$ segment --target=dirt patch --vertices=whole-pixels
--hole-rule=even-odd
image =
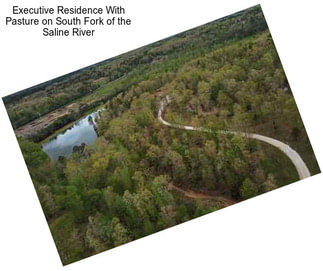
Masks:
[[[182,194],[186,197],[194,199],[207,200],[217,201],[215,202],[222,208],[223,208],[231,205],[237,202],[221,196],[215,196],[203,193],[197,192],[190,190],[187,189],[185,190],[176,186],[172,183],[169,183],[168,185],[169,189],[174,190]]]
[[[50,124],[58,118],[69,114],[74,111],[76,111],[80,108],[78,103],[72,103],[72,104],[59,108],[35,120],[17,129],[15,132],[17,136],[24,136],[36,133],[41,130],[46,126]]]

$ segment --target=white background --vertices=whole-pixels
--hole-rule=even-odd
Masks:
[[[5,110],[1,102],[0,107],[1,134],[0,147],[0,181],[0,269],[7,270],[177,270],[323,270],[323,222],[322,218],[323,196],[322,175],[318,175],[192,221],[64,267],[61,263]],[[124,1],[46,1],[53,6],[57,4],[102,6],[113,4],[126,6],[127,14],[133,21],[132,27],[101,28],[96,30],[94,38],[42,37],[41,29],[4,27],[4,17],[10,14],[12,5],[33,6],[42,5],[44,1],[19,0],[11,1],[0,1],[0,74],[1,78],[0,91],[1,97],[141,46],[260,3],[262,7],[315,152],[321,167],[323,159],[322,130],[322,59],[322,7],[320,1],[254,1],[232,0],[188,1]]]

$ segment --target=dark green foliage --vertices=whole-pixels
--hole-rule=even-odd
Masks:
[[[214,84],[211,88],[211,93],[210,97],[212,101],[213,100],[216,104],[218,96],[219,92],[223,89],[223,87],[222,83],[218,82]]]
[[[238,135],[224,134],[218,130],[255,132],[289,142],[308,160],[313,161],[312,151],[285,76],[261,11],[258,6],[138,49],[105,62],[42,85],[5,99],[7,110],[15,128],[55,109],[73,103],[78,103],[78,109],[62,115],[29,138],[35,141],[39,141],[66,124],[78,118],[90,109],[104,103],[101,119],[97,120],[99,137],[93,145],[75,146],[71,157],[50,161],[39,145],[24,139],[19,139],[20,145],[63,263],[67,264],[200,216],[215,210],[271,190],[294,181],[298,178],[296,170],[286,156],[270,146]],[[164,115],[165,120],[174,123],[209,128],[212,132],[187,131],[166,127],[157,120],[157,114],[161,99],[167,95],[173,97]],[[312,167],[317,170],[313,162]]]
[[[30,169],[39,167],[42,164],[49,159],[46,153],[42,151],[41,146],[35,143],[29,141],[19,137],[18,141],[26,163],[28,168]]]
[[[102,99],[104,103],[110,95],[114,95],[129,89],[134,84],[147,79],[143,75],[148,76],[147,71],[155,66],[159,66],[163,65],[163,72],[168,72],[177,68],[180,63],[188,57],[190,58],[196,54],[205,54],[205,52],[228,40],[244,37],[258,32],[267,28],[267,26],[259,6],[251,9],[238,13],[233,16],[207,24],[201,27],[190,30],[164,40],[149,45],[115,58],[110,59],[80,70],[55,79],[23,91],[3,98],[7,108],[13,127],[17,128],[45,114],[63,106],[85,95],[90,95],[96,91],[100,92],[101,88],[118,79],[122,80],[124,76],[132,73],[134,69],[138,71],[139,78],[128,83],[125,80],[120,87],[114,89],[107,97]],[[199,80],[197,76],[193,76],[194,80],[189,83],[189,87],[195,91]],[[28,106],[21,106],[27,100],[33,104]],[[158,88],[158,84],[154,88]]]
[[[240,190],[241,197],[244,199],[248,199],[257,195],[258,194],[258,190],[256,184],[255,184],[248,178],[246,178],[243,182],[241,187]]]

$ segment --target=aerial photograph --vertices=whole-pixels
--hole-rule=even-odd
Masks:
[[[12,94],[2,98],[63,265],[74,262],[237,203],[319,173],[320,170],[261,8],[258,5],[84,68]]]

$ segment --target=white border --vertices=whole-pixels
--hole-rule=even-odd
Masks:
[[[0,212],[1,216],[0,231],[0,270],[187,270],[323,270],[322,253],[323,239],[322,228],[323,184],[321,174],[219,211],[67,266],[63,269],[51,236],[3,105],[0,108],[1,131],[0,162],[1,167]],[[133,20],[132,27],[98,30],[94,38],[55,38],[43,38],[40,31],[24,29],[4,28],[4,17],[9,15],[11,5],[43,5],[42,1],[18,0],[0,2],[0,22],[1,48],[0,53],[1,97],[30,86],[144,45],[254,5],[261,3],[269,26],[318,160],[323,162],[322,125],[322,51],[322,41],[321,1],[247,1],[241,0],[211,1],[138,1],[114,0],[110,2],[95,0],[91,1],[91,5],[122,4],[128,9],[128,14]],[[65,5],[85,4],[89,2],[79,1],[64,1]],[[54,0],[51,5],[62,2]]]

